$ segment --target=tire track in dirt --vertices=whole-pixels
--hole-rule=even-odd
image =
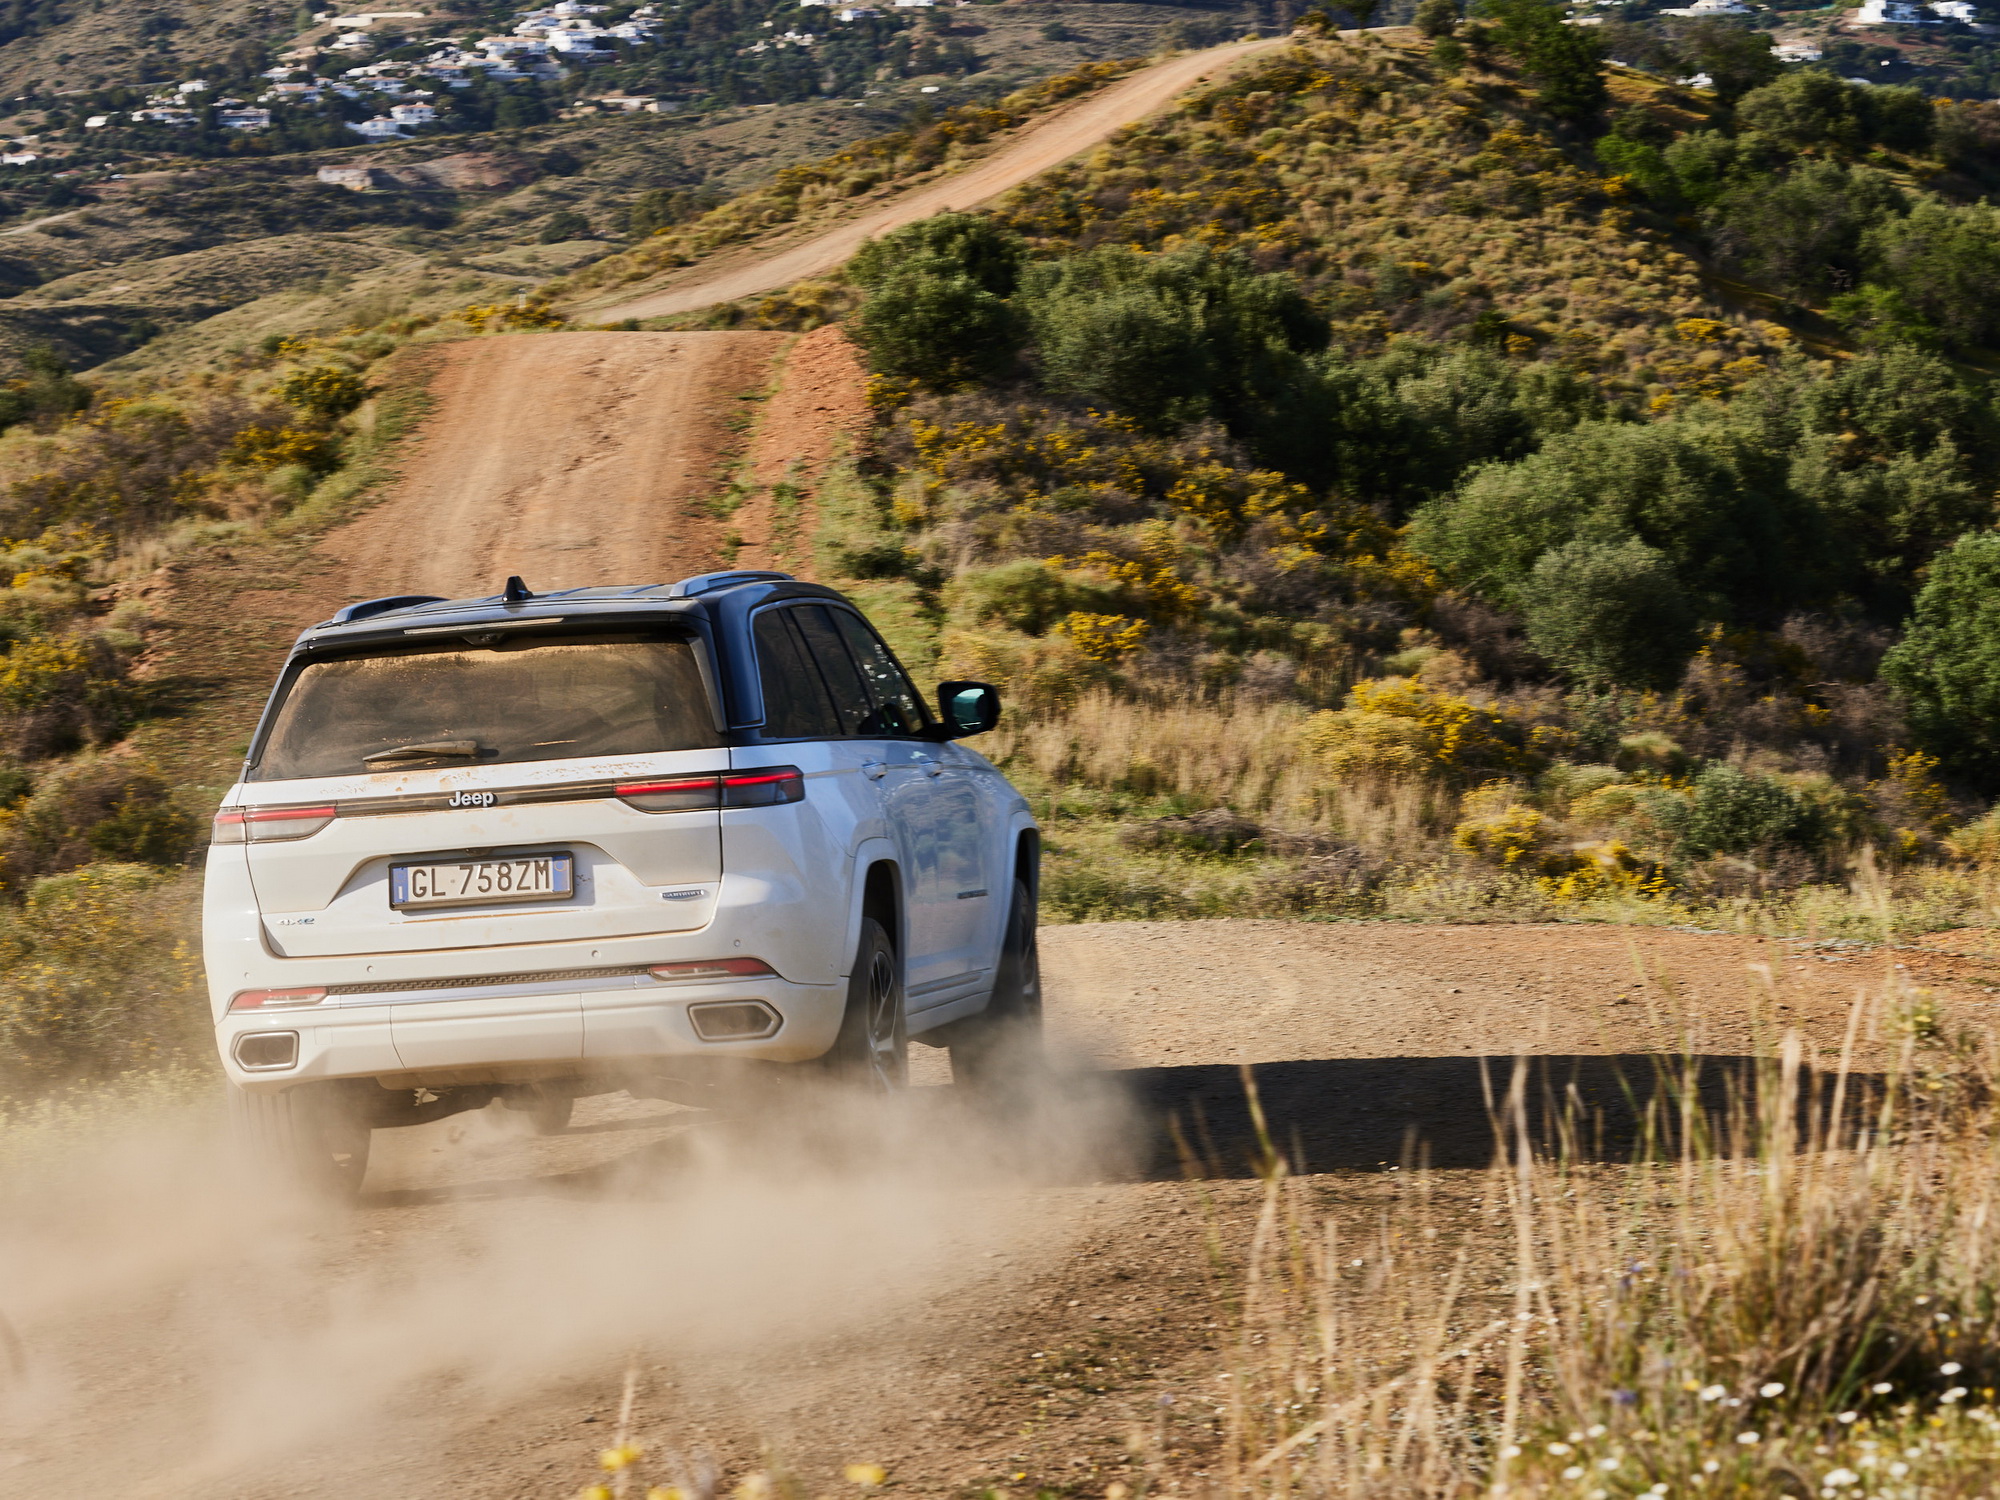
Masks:
[[[690,333],[573,333],[487,337],[450,345],[430,389],[436,406],[413,439],[410,458],[389,497],[325,538],[317,550],[326,565],[324,598],[339,601],[407,591],[457,597],[495,592],[508,574],[520,574],[537,592],[580,586],[666,582],[710,567],[722,548],[721,522],[690,507],[718,486],[718,467],[740,443],[747,399],[762,388],[789,334],[694,332]]]
[[[1186,90],[1252,57],[1288,44],[1288,37],[1234,43],[1175,58],[1140,71],[1066,106],[967,168],[921,186],[861,216],[791,246],[768,244],[713,258],[646,294],[587,307],[600,323],[662,317],[767,291],[828,271],[850,258],[863,241],[940,212],[977,207],[1099,144],[1117,130],[1140,122],[1169,106]]]

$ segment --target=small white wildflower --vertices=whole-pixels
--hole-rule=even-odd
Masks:
[[[1941,1323],[1950,1322],[1950,1315],[1948,1312],[1939,1312],[1934,1315],[1934,1321]]]
[[[1954,1376],[1961,1372],[1962,1367],[1960,1363],[1955,1361],[1948,1361],[1940,1367],[1940,1372],[1947,1376]]]
[[[1607,1433],[1607,1428],[1602,1423],[1594,1424],[1587,1430],[1587,1436],[1591,1438],[1603,1437]]]
[[[1928,1295],[1920,1295],[1915,1298],[1915,1303],[1920,1306],[1927,1305],[1931,1300]]]
[[[1660,1482],[1655,1484],[1648,1493],[1655,1495],[1665,1495],[1670,1492],[1668,1485],[1664,1482]]]
[[[1827,1487],[1840,1487],[1859,1483],[1859,1475],[1852,1471],[1843,1467],[1834,1469],[1825,1478],[1823,1482]]]
[[[1956,1386],[1947,1391],[1940,1400],[1946,1403],[1953,1403],[1963,1399],[1968,1392],[1966,1387]]]
[[[1723,1398],[1727,1393],[1725,1388],[1720,1385],[1710,1385],[1700,1391],[1700,1399],[1706,1402],[1712,1402]]]
[[[1569,1466],[1562,1471],[1562,1478],[1573,1480],[1581,1478],[1585,1472],[1580,1466]]]
[[[1718,1471],[1720,1467],[1719,1461],[1712,1459],[1708,1459],[1702,1466],[1703,1472],[1712,1474]]]
[[[1858,1420],[1858,1413],[1853,1411],[1847,1411],[1838,1414],[1837,1420],[1843,1424],[1852,1424]]]
[[[1740,1444],[1747,1446],[1757,1444],[1761,1439],[1761,1435],[1754,1431],[1745,1431],[1738,1434],[1735,1440]]]
[[[1885,1381],[1875,1383],[1871,1388],[1872,1393],[1882,1395],[1890,1393],[1894,1388],[1891,1383]]]
[[[1582,1431],[1571,1431],[1568,1435],[1568,1440],[1572,1443],[1580,1443],[1585,1440],[1586,1434]]]
[[[1889,1464],[1889,1472],[1892,1477],[1900,1478],[1906,1476],[1909,1472],[1909,1467],[1905,1462],[1898,1461]]]
[[[1521,1447],[1517,1445],[1509,1445],[1503,1451],[1503,1457],[1510,1459],[1520,1457],[1523,1451]]]
[[[1740,1407],[1743,1403],[1741,1398],[1729,1397],[1725,1403],[1726,1406],[1733,1408]]]
[[[1567,1455],[1572,1451],[1568,1443],[1553,1442],[1548,1444],[1546,1450],[1550,1455],[1559,1457]]]
[[[1786,1388],[1782,1382],[1768,1382],[1759,1387],[1759,1396],[1765,1398],[1773,1398],[1783,1394]]]
[[[1620,1465],[1620,1460],[1616,1455],[1599,1460],[1599,1467],[1606,1472],[1615,1471]]]

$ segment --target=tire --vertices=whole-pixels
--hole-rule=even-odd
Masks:
[[[894,945],[882,925],[873,918],[864,918],[841,1027],[832,1048],[819,1060],[818,1067],[831,1080],[848,1089],[882,1096],[901,1090],[907,1083],[907,1034],[901,967]]]
[[[253,1167],[263,1175],[314,1195],[352,1203],[359,1195],[369,1159],[372,1128],[344,1090],[324,1084],[299,1085],[280,1093],[252,1093],[227,1084],[232,1133]]]
[[[985,1011],[956,1025],[949,1048],[955,1084],[975,1091],[997,1093],[1012,1091],[1038,1075],[1044,1063],[1042,990],[1040,982],[1035,899],[1025,880],[1015,879],[993,994]]]

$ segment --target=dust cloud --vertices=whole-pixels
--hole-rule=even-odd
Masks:
[[[19,1369],[0,1356],[0,1497],[46,1496],[74,1488],[80,1473],[111,1477],[130,1496],[409,1495],[507,1406],[564,1384],[614,1385],[628,1358],[671,1373],[678,1393],[781,1446],[807,1406],[839,1401],[838,1384],[929,1340],[977,1337],[951,1318],[952,1299],[1002,1267],[1023,1275],[1062,1256],[1070,1233],[1045,1188],[1122,1174],[1136,1135],[1127,1106],[1088,1072],[1065,1067],[1028,1107],[979,1109],[948,1086],[919,1087],[889,1102],[780,1092],[706,1111],[620,1097],[581,1101],[576,1123],[559,1137],[535,1138],[499,1108],[410,1130],[380,1132],[362,1204],[346,1210],[274,1196],[239,1174],[217,1111],[188,1106],[0,1173],[0,1314],[18,1335]],[[581,1470],[551,1475],[543,1494],[571,1494]]]

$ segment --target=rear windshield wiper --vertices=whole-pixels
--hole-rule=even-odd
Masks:
[[[363,765],[371,765],[376,763],[449,757],[477,758],[482,748],[477,740],[441,740],[404,745],[362,757]]]

